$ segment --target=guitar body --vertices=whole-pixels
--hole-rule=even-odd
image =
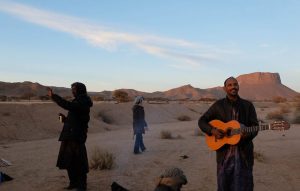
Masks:
[[[225,136],[221,139],[216,139],[214,135],[210,136],[206,134],[206,142],[209,148],[213,150],[217,150],[226,144],[235,145],[240,141],[242,135],[238,134],[231,135],[231,131],[235,129],[240,129],[240,125],[238,121],[234,120],[225,123],[219,120],[213,120],[209,122],[210,125],[225,132]]]
[[[216,139],[214,135],[210,136],[206,134],[206,142],[209,148],[213,150],[217,150],[221,148],[222,146],[226,144],[235,145],[240,141],[241,137],[241,127],[239,122],[235,120],[232,120],[226,123],[223,122],[219,120],[213,120],[208,123],[213,127],[223,131],[225,135],[222,139]],[[250,132],[255,132],[263,130],[287,130],[290,128],[290,124],[288,122],[284,121],[275,121],[275,122],[268,124],[261,124],[257,126],[245,127],[244,125],[243,130],[243,132],[249,133]]]

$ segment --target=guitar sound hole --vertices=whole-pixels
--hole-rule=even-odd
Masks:
[[[228,128],[226,132],[226,136],[229,137],[233,136],[232,135],[232,129],[230,128]]]

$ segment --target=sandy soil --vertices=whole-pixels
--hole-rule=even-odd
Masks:
[[[205,143],[204,137],[194,135],[197,128],[197,119],[210,104],[169,104],[145,105],[146,116],[150,129],[144,136],[144,140],[147,150],[141,155],[133,155],[133,140],[131,126],[131,117],[130,104],[114,104],[100,103],[95,105],[91,113],[92,119],[90,124],[91,128],[89,134],[87,143],[88,153],[90,157],[95,147],[106,149],[116,156],[116,164],[112,170],[96,171],[92,169],[88,175],[88,190],[103,191],[110,190],[110,185],[114,180],[126,188],[133,191],[146,191],[154,189],[156,179],[166,168],[175,166],[181,168],[185,173],[188,179],[188,184],[183,187],[183,191],[205,191],[216,190],[216,171],[215,152],[209,150]],[[62,190],[68,183],[66,172],[59,170],[55,167],[59,144],[57,138],[60,125],[55,114],[62,111],[55,104],[25,104],[0,104],[0,139],[0,158],[4,158],[12,162],[12,166],[0,169],[15,179],[0,185],[0,191],[17,191]],[[300,125],[293,124],[290,130],[284,132],[266,131],[260,132],[254,141],[255,151],[262,156],[255,161],[254,170],[254,178],[255,190],[261,191],[266,190],[272,190],[276,191],[283,190],[291,191],[300,189]],[[256,105],[259,116],[264,119],[267,113],[276,109],[277,105],[260,103]],[[180,134],[181,138],[168,140],[159,138],[161,130],[169,130],[175,138]],[[184,114],[190,116],[193,121],[183,122],[178,122],[177,117]],[[107,124],[99,120],[99,113],[111,119],[112,124]],[[188,159],[182,159],[180,155],[188,155]]]

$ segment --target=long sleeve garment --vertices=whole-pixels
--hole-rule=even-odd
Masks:
[[[72,101],[68,101],[55,94],[52,96],[52,100],[58,104],[61,107],[66,110],[68,110],[68,114],[64,122],[64,125],[61,133],[59,139],[59,141],[63,141],[68,140],[77,141],[83,143],[85,143],[87,136],[88,123],[90,119],[89,112],[90,114],[90,108],[93,104],[90,98],[86,95],[79,95],[75,97]]]
[[[147,126],[147,124],[145,120],[145,116],[144,107],[139,105],[134,105],[132,109],[133,111],[133,126],[134,134],[141,133],[145,134],[145,128],[143,128]]]
[[[236,102],[232,102],[226,97],[215,102],[207,111],[207,112],[202,115],[199,120],[198,123],[199,128],[204,132],[210,136],[212,128],[208,123],[212,120],[217,119],[222,121],[225,123],[235,118],[242,124],[248,127],[253,126],[257,126],[258,122],[256,112],[254,107],[252,103],[239,97]],[[251,133],[247,133],[246,137],[242,138],[237,145],[241,154],[241,157],[247,166],[253,166],[254,159],[253,154],[253,144],[252,139],[256,136],[258,132],[256,131]],[[229,148],[227,144],[217,150],[217,163],[223,162],[226,153]],[[233,118],[233,108],[235,108],[235,115]]]

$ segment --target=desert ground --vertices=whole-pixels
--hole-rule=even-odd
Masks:
[[[167,167],[180,167],[188,178],[188,184],[183,186],[182,191],[211,191],[216,190],[216,171],[215,152],[210,150],[206,145],[204,136],[200,136],[198,132],[197,121],[201,114],[207,110],[211,103],[191,103],[145,104],[146,121],[148,122],[149,129],[144,136],[144,142],[147,148],[146,152],[139,155],[133,155],[133,144],[131,103],[125,103],[119,104],[99,102],[95,103],[91,111],[91,118],[87,144],[88,154],[91,159],[95,148],[105,149],[115,156],[115,164],[111,170],[90,170],[88,177],[88,191],[109,191],[113,181],[132,191],[149,191],[154,190],[156,179]],[[8,167],[0,167],[1,171],[11,176],[14,180],[0,184],[0,191],[60,191],[68,184],[67,171],[59,170],[55,167],[59,147],[58,136],[62,126],[59,122],[57,113],[67,113],[52,102],[29,102],[9,103],[2,102],[0,106],[0,157],[9,161],[13,164]],[[259,191],[269,190],[278,191],[295,191],[300,189],[300,124],[292,124],[289,131],[263,131],[254,139],[255,151],[258,155],[255,160],[254,171],[254,190]],[[268,113],[273,112],[284,106],[286,110],[283,114],[286,119],[292,121],[295,111],[291,103],[278,104],[271,102],[257,102],[255,105],[259,119],[265,122],[271,122],[265,117]],[[173,139],[161,139],[161,133],[164,129],[172,133]],[[180,121],[176,118],[184,115],[191,119],[187,121]],[[181,158],[182,155],[188,155],[186,159]]]

